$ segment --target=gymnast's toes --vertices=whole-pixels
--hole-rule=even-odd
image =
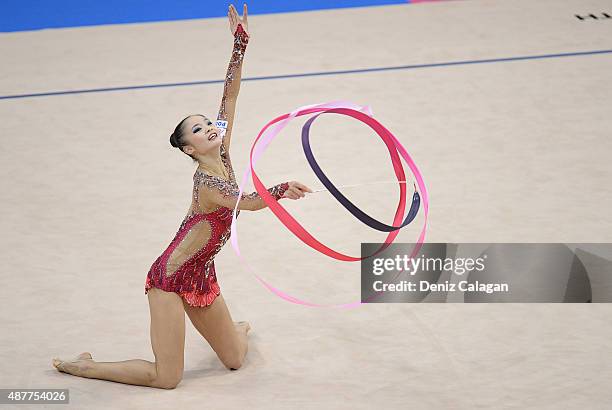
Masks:
[[[85,376],[87,372],[91,369],[91,365],[93,361],[91,354],[88,352],[84,352],[79,355],[75,358],[71,360],[64,360],[59,358],[55,358],[51,361],[53,365],[58,371],[78,376]]]

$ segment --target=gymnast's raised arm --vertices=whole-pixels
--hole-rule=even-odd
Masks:
[[[234,43],[225,79],[223,94],[217,119],[225,122],[226,131],[223,137],[223,143],[225,150],[229,156],[230,142],[234,119],[237,99],[240,87],[242,63],[247,44],[249,40],[247,14],[247,7],[244,3],[243,19],[240,19],[234,6],[230,4],[228,14],[230,30],[234,37]]]

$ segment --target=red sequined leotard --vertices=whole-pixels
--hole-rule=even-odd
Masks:
[[[151,287],[177,293],[191,306],[209,306],[220,293],[213,259],[230,237],[231,229],[232,213],[238,199],[239,188],[234,173],[229,154],[223,142],[220,146],[220,157],[230,179],[225,179],[208,173],[198,168],[193,177],[192,205],[167,249],[154,261],[147,275],[145,283],[145,295]],[[236,66],[242,58],[247,38],[239,25],[232,57],[226,78],[226,89],[235,72]],[[237,212],[237,218],[241,210],[258,210],[267,206],[257,191],[249,194],[243,193],[240,199]],[[287,181],[267,189],[279,201],[289,186]],[[225,91],[219,114],[219,119],[225,119]]]

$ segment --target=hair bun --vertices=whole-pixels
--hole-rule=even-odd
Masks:
[[[170,137],[170,142],[173,147],[178,147],[178,146],[175,135],[173,132]]]

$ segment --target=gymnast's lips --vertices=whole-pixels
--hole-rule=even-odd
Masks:
[[[214,131],[208,138],[209,141],[217,137],[217,135]]]

